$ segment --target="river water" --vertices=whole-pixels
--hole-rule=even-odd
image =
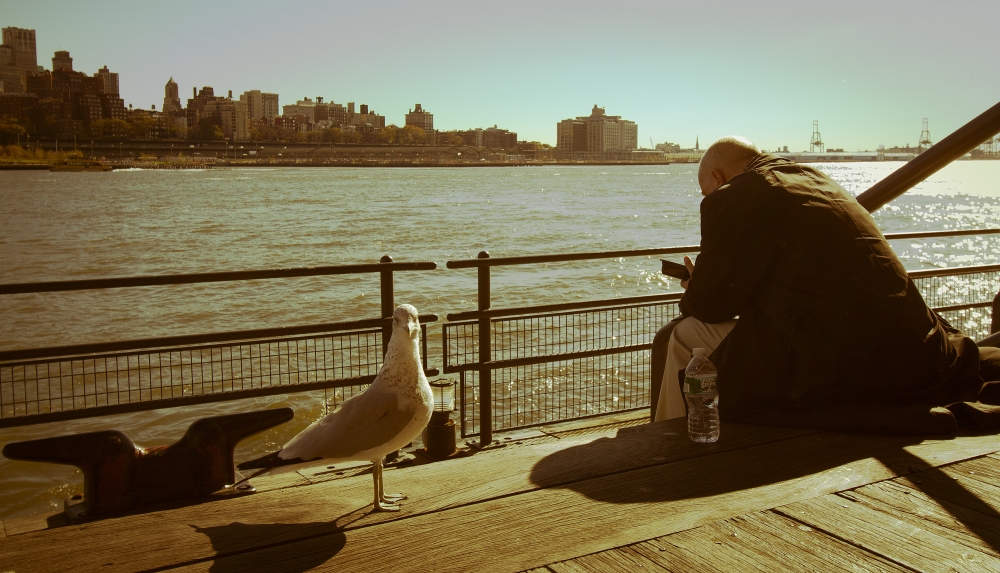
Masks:
[[[483,249],[495,256],[633,249],[699,243],[697,165],[664,166],[582,166],[438,169],[308,168],[183,171],[118,171],[107,173],[0,172],[0,279],[2,283],[375,262],[388,253],[397,261],[436,261],[439,270],[396,274],[396,300],[439,315],[476,308],[475,270],[445,270],[445,261],[475,257]],[[375,317],[379,311],[378,275],[369,275],[0,296],[0,349],[8,349],[317,323]],[[657,257],[495,269],[493,284],[494,308],[678,291],[677,281],[660,276]],[[965,161],[952,164],[874,215],[884,232],[1000,227],[1000,161]],[[170,444],[196,417],[280,405],[295,407],[296,420],[242,444],[237,459],[278,446],[323,412],[323,392],[194,407],[0,431],[0,444],[70,432],[120,428],[141,445]],[[0,460],[0,519],[49,511],[81,488],[81,474],[69,467]],[[908,269],[994,264],[1000,260],[1000,236],[971,236],[945,239],[894,241],[893,246]],[[901,166],[902,162],[817,164],[852,193],[859,193]],[[440,327],[431,327],[430,366],[440,366]]]

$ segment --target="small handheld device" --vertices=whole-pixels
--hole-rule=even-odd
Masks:
[[[661,259],[661,273],[681,280],[686,280],[690,279],[690,275],[685,264],[679,264],[669,260]]]

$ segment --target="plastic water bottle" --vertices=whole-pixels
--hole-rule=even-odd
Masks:
[[[688,435],[693,442],[708,443],[716,442],[720,435],[720,427],[718,411],[719,396],[716,385],[717,375],[717,370],[707,357],[709,351],[704,348],[694,348],[694,355],[685,370],[684,381],[684,392],[687,404]]]

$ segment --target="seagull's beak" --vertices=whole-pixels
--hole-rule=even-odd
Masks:
[[[411,338],[415,337],[419,330],[419,324],[411,321],[407,323],[408,333]]]

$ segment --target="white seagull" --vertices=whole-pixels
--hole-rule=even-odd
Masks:
[[[366,460],[373,463],[374,511],[400,511],[397,502],[406,498],[401,494],[385,494],[383,490],[383,457],[414,440],[428,424],[433,410],[432,392],[422,368],[419,349],[420,331],[417,309],[404,303],[395,309],[392,320],[392,333],[382,366],[376,378],[365,391],[343,402],[340,408],[314,423],[293,438],[279,451],[239,465],[239,469],[271,468],[321,459],[337,462]]]

